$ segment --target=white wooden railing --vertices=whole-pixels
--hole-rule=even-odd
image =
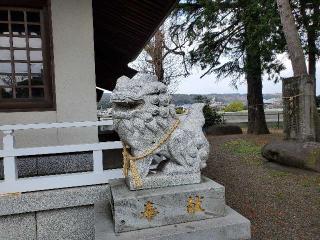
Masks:
[[[15,148],[15,140],[14,133],[18,130],[33,130],[59,128],[99,127],[97,126],[103,126],[112,129],[113,120],[105,120],[107,121],[88,122],[78,122],[52,123],[48,124],[44,123],[21,125],[8,125],[0,126],[0,129],[3,133],[3,150],[0,150],[0,158],[3,158],[4,176],[4,180],[0,180],[0,194],[27,192],[53,189],[103,184],[107,183],[111,179],[122,177],[122,169],[104,170],[103,167],[103,150],[123,148],[120,141],[110,142],[102,142],[91,144],[83,144],[45,147],[19,148]],[[93,151],[93,171],[89,172],[83,172],[57,175],[22,178],[18,178],[16,160],[17,157],[26,156],[31,156],[51,154],[72,153],[86,151]]]

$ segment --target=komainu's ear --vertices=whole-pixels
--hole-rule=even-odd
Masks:
[[[116,86],[116,88],[120,86],[124,86],[128,84],[128,80],[129,82],[130,80],[131,79],[126,76],[120,76],[122,77],[118,78]]]

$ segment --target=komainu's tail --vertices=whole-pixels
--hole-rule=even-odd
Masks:
[[[206,162],[208,157],[209,151],[209,144],[204,134],[202,129],[205,122],[205,119],[203,115],[203,110],[204,104],[202,103],[197,103],[192,105],[187,115],[183,120],[182,118],[181,128],[189,131],[193,133],[194,137],[194,141],[196,142],[197,147],[199,150],[199,156],[201,159],[201,168],[207,167],[206,166]]]

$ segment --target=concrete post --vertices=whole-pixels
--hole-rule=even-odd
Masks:
[[[16,181],[18,176],[17,177],[16,158],[11,156],[9,157],[4,157],[3,161],[4,171],[4,180],[8,182]],[[3,134],[4,134],[3,141],[3,150],[11,151],[14,150],[15,146],[15,138],[13,129],[8,131],[4,131]]]
[[[312,76],[304,75],[302,76],[283,79],[283,85],[284,119],[284,131],[286,140],[292,140],[304,142],[307,141],[317,141],[317,135],[318,116],[315,102],[315,98],[313,89],[313,85]]]

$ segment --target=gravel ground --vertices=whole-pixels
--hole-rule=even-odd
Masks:
[[[261,239],[294,240],[315,239],[320,240],[320,174],[313,172],[293,168],[285,167],[267,162],[261,157],[260,152],[261,146],[270,141],[281,138],[281,134],[277,133],[261,136],[247,135],[208,136],[211,146],[211,153],[208,162],[208,167],[204,170],[204,174],[214,180],[222,184],[226,187],[226,194],[227,204],[252,221],[252,235],[255,240]]]

